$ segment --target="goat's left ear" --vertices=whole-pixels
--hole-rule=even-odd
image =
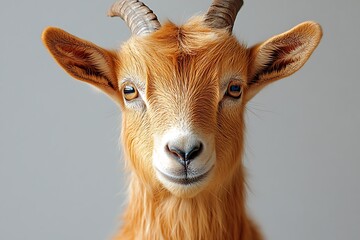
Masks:
[[[293,74],[303,66],[318,45],[322,36],[322,30],[319,24],[312,22],[305,22],[284,33],[271,38],[264,42],[249,48],[250,58],[248,81],[248,89],[245,96],[246,101],[248,101],[260,91],[265,86],[270,83]]]
[[[77,79],[88,83],[96,87],[104,92],[111,97],[114,101],[118,103],[120,98],[120,94],[118,90],[116,73],[117,55],[113,52],[102,48],[92,43],[70,34],[59,28],[50,27],[45,29],[42,35],[42,39],[44,44],[54,58],[59,64],[68,74]]]

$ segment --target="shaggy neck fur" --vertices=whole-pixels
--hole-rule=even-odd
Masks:
[[[164,190],[155,190],[151,191],[134,175],[131,176],[129,204],[124,216],[124,225],[121,232],[116,239],[252,239],[257,240],[261,238],[256,228],[252,222],[247,216],[245,208],[245,187],[243,170],[240,165],[235,171],[233,178],[220,189],[215,192],[204,192],[193,198],[186,199],[176,197]]]

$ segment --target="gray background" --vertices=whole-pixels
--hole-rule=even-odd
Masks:
[[[122,20],[106,18],[106,11],[113,1],[33,0],[29,1],[3,1],[0,10],[1,47],[0,66],[0,240],[29,240],[107,239],[115,232],[125,195],[126,184],[118,142],[120,113],[116,106],[104,95],[96,92],[86,85],[73,80],[52,60],[40,41],[42,29],[49,25],[57,26],[104,47],[114,48],[131,35]],[[320,45],[303,69],[292,76],[266,88],[249,104],[247,146],[245,162],[249,173],[249,206],[268,239],[321,240],[360,239],[360,147],[359,140],[360,130],[359,59],[360,53],[358,43],[360,36],[360,2],[356,0],[309,0],[297,1],[293,0],[253,1],[248,0],[238,16],[234,31],[236,36],[250,45],[287,30],[304,20],[315,20],[322,24],[325,34]],[[190,16],[206,11],[211,1],[147,0],[147,4],[156,12],[160,20],[170,19],[181,24]]]

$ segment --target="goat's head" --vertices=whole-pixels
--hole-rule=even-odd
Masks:
[[[116,2],[110,10],[110,16],[120,16],[126,21],[133,33],[133,37],[123,45],[119,51],[109,51],[71,35],[57,28],[47,28],[43,34],[43,41],[57,62],[72,76],[97,87],[114,99],[121,107],[123,112],[122,135],[126,155],[137,177],[146,185],[183,197],[191,197],[205,190],[215,191],[232,178],[237,170],[241,166],[240,157],[243,151],[244,111],[246,103],[260,90],[268,84],[291,74],[301,68],[318,44],[322,35],[321,26],[312,22],[302,23],[289,31],[249,48],[238,42],[231,34],[236,15],[242,4],[241,0],[214,1],[208,12],[202,17],[194,18],[182,26],[177,26],[169,22],[161,26],[156,17],[145,5],[136,0]]]

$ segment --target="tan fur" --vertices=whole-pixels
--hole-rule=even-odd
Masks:
[[[245,105],[262,87],[275,80],[290,75],[302,66],[320,41],[321,35],[321,28],[316,23],[305,23],[284,34],[251,48],[246,48],[225,30],[213,30],[204,25],[202,18],[198,17],[179,27],[171,23],[164,24],[161,29],[148,36],[133,36],[116,54],[99,48],[78,38],[70,38],[60,29],[48,28],[43,35],[43,41],[58,62],[73,76],[96,86],[112,96],[122,95],[123,80],[128,79],[140,82],[145,88],[147,105],[141,109],[131,109],[126,106],[123,97],[115,98],[123,110],[122,137],[127,165],[130,172],[129,199],[123,218],[121,230],[115,239],[223,239],[258,240],[262,239],[260,232],[250,218],[245,207],[246,192],[245,171],[242,162],[244,143],[244,117]],[[154,147],[153,136],[162,133],[184,119],[190,119],[192,131],[215,138],[216,162],[207,183],[200,186],[200,190],[193,196],[172,193],[177,189],[168,190],[157,178],[152,163],[152,155]],[[70,70],[74,66],[68,66],[70,56],[54,50],[56,44],[63,44],[67,40],[66,44],[74,44],[78,46],[87,46],[86,51],[98,52],[96,59],[85,56],[82,69],[89,67],[91,71],[99,71],[94,74],[83,71],[82,77]],[[230,99],[220,90],[232,79],[237,79],[241,81],[243,91],[241,99]],[[104,87],[105,80],[114,78],[109,76],[115,76],[118,85],[114,88]],[[80,58],[78,53],[75,60]]]

